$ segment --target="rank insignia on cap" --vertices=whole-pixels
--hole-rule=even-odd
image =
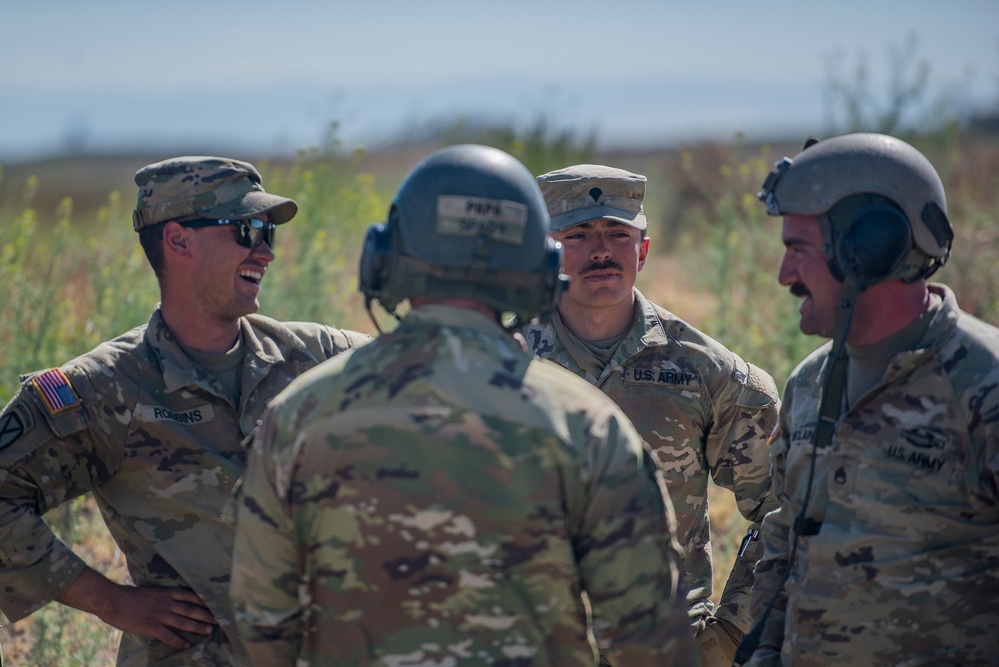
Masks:
[[[49,410],[50,414],[54,415],[79,405],[79,399],[66,375],[59,368],[53,368],[41,373],[33,378],[31,382],[33,386],[39,393],[44,400]]]

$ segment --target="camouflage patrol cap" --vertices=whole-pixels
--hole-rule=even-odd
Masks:
[[[261,184],[262,176],[251,163],[228,158],[205,156],[181,156],[148,165],[136,172],[134,179],[139,189],[136,207],[133,213],[133,226],[136,232],[144,227],[171,220],[179,222],[201,218],[237,219],[250,217],[267,212],[270,222],[281,224],[291,220],[297,212],[298,206],[294,200],[265,192]]]
[[[591,164],[579,164],[543,174],[537,178],[551,218],[551,231],[559,231],[592,220],[605,218],[623,223],[644,231],[648,227],[642,204],[646,190],[647,177],[613,167]]]

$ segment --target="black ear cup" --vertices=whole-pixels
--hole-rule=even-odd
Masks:
[[[542,313],[548,312],[556,306],[561,295],[568,287],[569,277],[561,273],[563,261],[563,251],[561,245],[549,237],[547,241],[544,270],[542,276],[542,288],[539,296]]]
[[[869,285],[886,279],[902,265],[912,248],[912,234],[910,226],[903,213],[893,206],[878,205],[866,208],[859,212],[852,223],[842,236],[838,250],[838,262],[844,274],[853,276]]]
[[[386,223],[370,224],[364,239],[359,266],[359,289],[367,299],[379,298],[388,278],[389,260],[392,248],[391,231]]]
[[[826,256],[829,269],[837,280],[843,281],[850,276],[864,287],[893,278],[900,278],[907,271],[906,266],[914,247],[912,228],[903,211],[892,201],[880,195],[861,193],[841,199],[828,213],[825,219],[829,235]]]

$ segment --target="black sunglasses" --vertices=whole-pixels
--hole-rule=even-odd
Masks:
[[[223,225],[237,225],[237,244],[249,248],[255,248],[262,242],[266,242],[269,247],[273,249],[276,231],[276,224],[264,221],[257,218],[250,218],[246,219],[200,219],[181,222],[182,226],[193,228],[200,228]]]

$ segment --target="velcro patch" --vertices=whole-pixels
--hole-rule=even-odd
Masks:
[[[79,398],[65,374],[59,368],[53,368],[36,375],[30,382],[42,398],[51,415],[57,414],[81,405]]]
[[[512,201],[475,197],[451,195],[440,195],[437,200],[437,219],[436,232],[441,235],[478,237],[483,236],[499,241],[519,245],[523,245],[528,214],[527,205]]]
[[[33,421],[30,412],[24,405],[17,403],[5,414],[0,417],[0,450],[14,442],[27,432],[33,427]]]

